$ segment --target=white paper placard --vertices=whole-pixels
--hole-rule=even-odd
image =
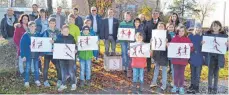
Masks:
[[[150,43],[141,43],[143,44],[135,43],[130,43],[130,57],[148,57],[149,59],[150,55]]]
[[[164,30],[152,30],[152,31],[151,46],[152,50],[165,51],[166,49],[166,40],[167,38],[166,37],[167,33],[166,32],[168,31]]]
[[[189,45],[189,43],[169,43],[168,50],[168,58],[190,58],[190,51],[191,53],[190,49],[191,49]]]
[[[135,39],[135,29],[133,28],[119,28],[118,31],[117,39],[120,40],[134,41]]]
[[[121,62],[121,60],[119,59],[110,59],[109,62],[109,69],[112,70],[119,70],[120,69],[120,65],[122,65]]]
[[[79,51],[92,50],[98,50],[98,36],[79,36],[78,39],[78,49]]]
[[[217,37],[203,36],[203,41],[205,42],[202,46],[202,52],[206,52],[220,54],[226,54],[227,46],[224,44],[226,43],[228,39],[227,38]]]
[[[51,52],[52,50],[52,43],[50,42],[52,39],[53,38],[41,37],[31,37],[31,52]]]
[[[75,60],[75,44],[60,44],[56,43],[54,44],[53,59],[60,59],[71,60]]]

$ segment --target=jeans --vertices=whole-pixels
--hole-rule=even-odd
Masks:
[[[19,60],[19,63],[18,67],[19,65],[19,70],[20,74],[24,73],[24,63],[21,57],[22,56],[18,56]],[[31,64],[31,71],[33,74],[35,70],[34,69],[34,64]]]
[[[53,59],[53,56],[51,55],[45,55],[44,58],[44,68],[43,72],[44,76],[43,74],[44,80],[45,82],[48,78],[47,79],[48,73],[48,72],[50,61],[54,64],[57,71],[57,74],[58,80],[61,80],[61,76],[60,65],[58,61],[58,60]]]
[[[90,80],[91,78],[91,60],[86,60],[80,59],[80,80],[85,80],[85,74],[86,76],[86,80]]]
[[[105,52],[109,52],[110,44],[111,42],[111,46],[112,52],[115,52],[116,42],[113,37],[114,36],[109,36],[107,40],[105,40]]]
[[[136,83],[137,82],[144,83],[144,68],[133,68],[133,82]]]
[[[39,72],[38,63],[38,59],[32,59],[27,61],[26,62],[25,74],[25,78],[24,82],[29,82],[29,74],[30,76],[29,72],[32,64],[34,64],[34,68],[35,72],[34,70],[35,75],[34,73],[35,81],[38,80],[39,80]]]
[[[121,48],[122,52],[121,50],[122,56],[122,61],[123,65],[125,68],[125,70],[128,70],[130,66],[130,56],[129,58],[128,53],[129,43],[127,42],[120,42],[121,46]]]
[[[184,72],[186,65],[181,65],[173,64],[174,72],[174,85],[177,87],[183,87],[184,81]]]
[[[93,50],[93,56],[96,57],[96,61],[99,55],[99,51],[100,49],[98,44],[98,50]],[[100,40],[98,37],[98,42]]]
[[[194,86],[199,86],[200,78],[202,67],[203,66],[196,66],[190,65],[191,69],[191,84],[196,85]]]
[[[157,84],[157,80],[160,68],[161,67],[162,67],[162,87],[165,88],[166,88],[167,80],[167,66],[159,66],[161,65],[157,64],[155,66],[153,79],[152,82],[153,84]]]
[[[218,59],[216,57],[212,57],[210,60],[210,63],[208,67],[209,68],[208,71],[209,69],[208,74],[208,87],[210,88],[217,89],[218,83],[219,69],[220,69],[218,65]],[[212,81],[214,77],[214,85],[212,85]]]
[[[66,74],[69,74],[71,79],[71,84],[76,84],[76,75],[75,77],[76,73],[74,69],[74,61],[64,60],[60,60],[59,63],[60,63],[62,78],[62,84],[65,85],[66,85]]]

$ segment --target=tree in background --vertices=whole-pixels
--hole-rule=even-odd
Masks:
[[[48,11],[48,15],[54,14],[53,13],[52,0],[47,0]]]
[[[98,11],[98,14],[102,16],[103,18],[105,15],[105,11],[112,6],[113,0],[88,0],[89,7],[89,11],[90,13],[90,9],[92,6],[96,6]]]

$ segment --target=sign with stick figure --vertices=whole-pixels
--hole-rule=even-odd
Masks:
[[[190,54],[191,46],[190,48],[189,43],[169,43],[168,52],[168,57],[171,58],[190,58]]]
[[[130,41],[134,41],[135,37],[135,29],[133,28],[119,28],[118,31],[118,35],[117,36],[118,40],[125,40]]]
[[[52,50],[52,43],[50,41],[53,39],[51,38],[37,37],[31,37],[31,45],[30,45],[32,53],[33,52],[51,52]]]
[[[152,30],[151,46],[152,50],[163,51],[167,50],[166,49],[166,40],[167,38],[166,37],[167,33],[166,32],[168,31],[164,30]]]
[[[78,39],[77,46],[78,44],[78,49],[79,51],[92,50],[98,50],[98,36],[79,36]]]
[[[150,43],[140,43],[142,44],[138,43],[130,43],[130,57],[150,57]]]
[[[226,45],[225,45],[228,40],[227,38],[219,37],[213,37],[207,36],[203,36],[203,41],[205,42],[202,47],[202,52],[206,52],[220,54],[225,54],[227,49]]]
[[[55,43],[54,45],[53,58],[54,59],[60,59],[71,60],[75,60],[75,44],[59,44]]]

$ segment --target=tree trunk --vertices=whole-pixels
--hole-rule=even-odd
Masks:
[[[52,1],[53,0],[47,0],[48,11],[48,15],[49,15],[53,14]]]

